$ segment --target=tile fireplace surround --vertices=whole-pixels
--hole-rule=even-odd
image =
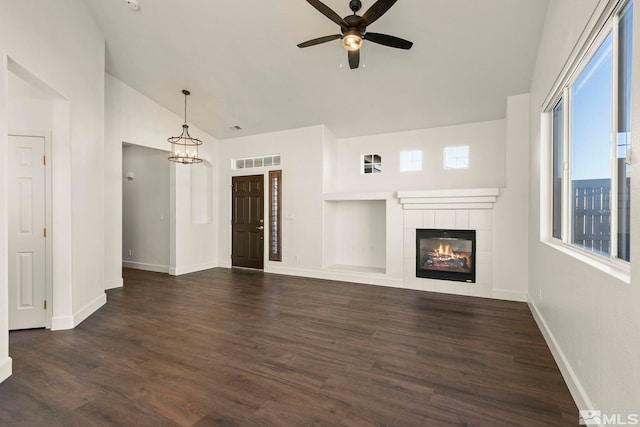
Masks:
[[[495,188],[478,189],[411,191],[398,192],[397,195],[403,209],[404,227],[403,250],[404,283],[407,288],[472,296],[501,298],[507,296],[497,295],[493,288],[493,209],[499,195],[499,189]],[[445,229],[476,230],[476,283],[469,283],[416,277],[416,229],[430,229],[428,228]]]

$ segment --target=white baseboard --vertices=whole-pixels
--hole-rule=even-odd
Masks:
[[[593,409],[594,407],[586,392],[580,382],[575,372],[571,366],[555,338],[538,309],[534,302],[529,298],[527,302],[531,310],[533,316],[547,343],[574,400],[579,410],[584,410]]]
[[[74,327],[78,325],[101,307],[107,302],[106,293],[102,292],[97,298],[87,304],[79,310],[73,315],[74,319]]]
[[[218,264],[215,262],[206,263],[188,266],[175,267],[171,267],[168,271],[169,274],[174,276],[191,273],[210,269],[218,267]]]
[[[11,357],[7,357],[0,360],[0,383],[7,379],[7,378],[11,376],[12,372],[12,359]]]
[[[492,289],[492,298],[496,299],[513,301],[522,302],[527,302],[527,292],[521,292],[509,290],[499,289]]]
[[[321,270],[303,269],[275,266],[265,266],[264,272],[303,277],[350,282],[390,287],[400,288],[404,288],[404,282],[400,279],[387,277],[383,274],[344,271],[330,270]]]
[[[284,267],[272,264],[270,265],[265,265],[264,272],[271,273],[303,277],[341,281],[405,289],[416,290],[416,287],[411,287],[401,278],[397,278],[389,277],[382,273],[328,269],[321,270]],[[527,302],[527,294],[520,292],[508,290],[493,290],[490,298],[505,300],[523,302]],[[231,266],[226,266],[220,265],[220,267],[231,268]],[[456,293],[450,292],[441,292],[456,295]]]
[[[74,329],[74,321],[73,316],[55,316],[51,318],[51,331]]]
[[[72,329],[79,325],[83,321],[96,311],[106,303],[106,293],[102,292],[99,296],[74,313],[72,316],[59,316],[51,318],[51,331]]]
[[[123,278],[118,278],[120,279],[116,279],[105,281],[104,286],[104,290],[119,288],[123,287]]]
[[[142,263],[130,261],[124,261],[123,259],[122,264],[123,267],[147,271],[165,273],[169,273],[169,266],[152,264],[146,263]]]

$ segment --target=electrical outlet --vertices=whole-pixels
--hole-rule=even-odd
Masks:
[[[132,255],[132,251],[130,248],[128,251],[128,255],[131,256]]]

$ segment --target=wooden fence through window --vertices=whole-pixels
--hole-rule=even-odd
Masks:
[[[589,250],[604,253],[611,253],[611,185],[609,179],[592,179],[588,180],[572,180],[573,188],[573,237],[572,242]],[[629,201],[629,179],[626,177],[627,183],[623,192],[620,196],[621,207],[628,204],[621,201]],[[627,208],[625,208],[626,215],[630,214]]]

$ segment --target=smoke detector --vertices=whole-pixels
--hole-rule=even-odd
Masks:
[[[140,7],[138,1],[139,0],[125,0],[128,8],[133,11],[138,11]]]

